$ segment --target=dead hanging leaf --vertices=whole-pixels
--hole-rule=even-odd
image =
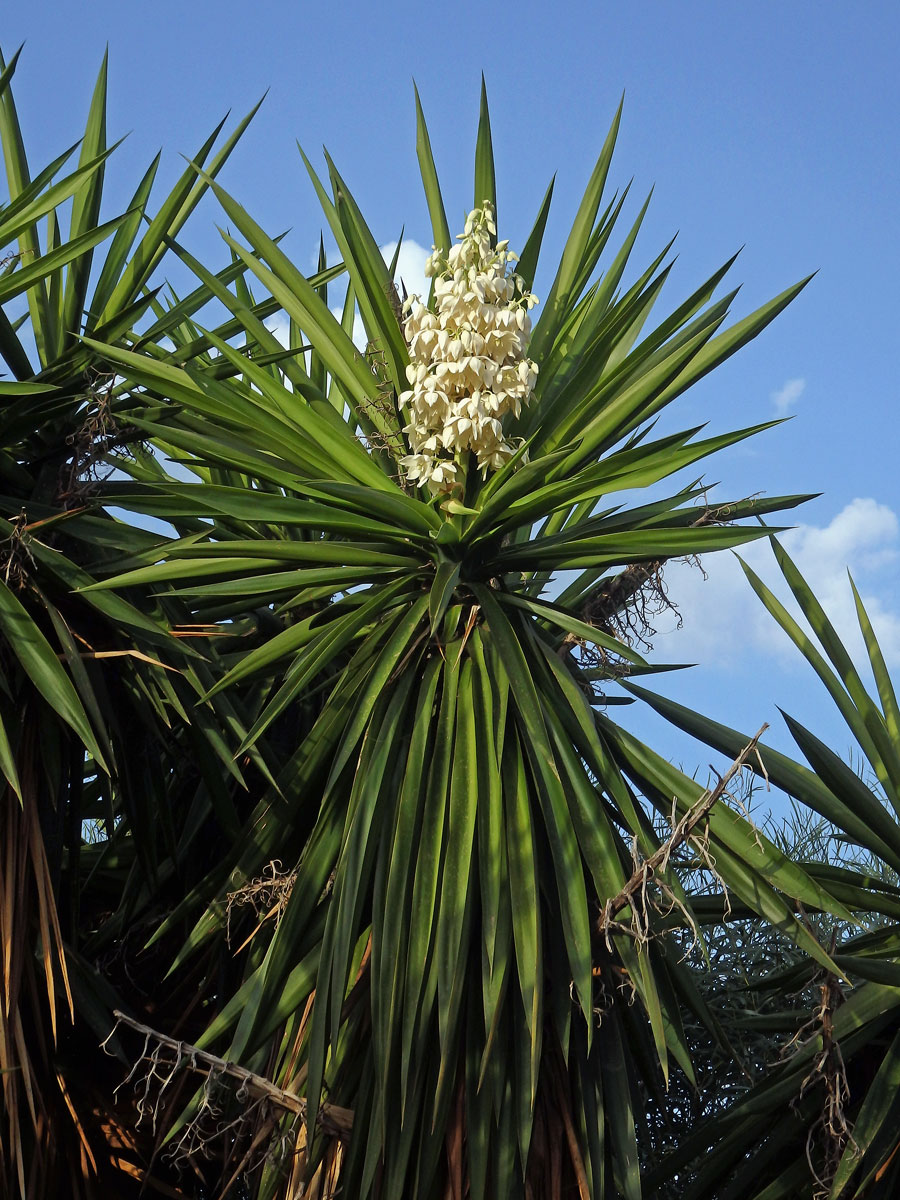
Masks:
[[[186,1193],[150,1176],[147,1171],[123,1158],[111,1158],[110,1163],[118,1170],[141,1183],[145,1189],[148,1188],[166,1197],[171,1197],[175,1200],[184,1200]]]
[[[137,650],[129,649],[127,650],[118,650],[96,651],[92,650],[79,652],[79,656],[83,659],[108,659],[122,657],[131,657],[135,659],[160,668],[177,673],[181,673],[178,669],[163,663]],[[57,659],[64,660],[64,654],[57,654]]]
[[[54,526],[71,518],[87,511],[86,506],[81,506],[57,513],[52,516],[29,522],[24,526],[24,532],[32,533],[36,530]]]
[[[875,1175],[876,1182],[880,1181],[886,1173],[894,1159],[900,1149],[900,1142],[898,1142],[887,1159],[877,1171]]]
[[[54,960],[59,969],[66,996],[70,1018],[74,1023],[74,1005],[68,975],[53,886],[41,832],[37,821],[31,819],[28,823],[28,833],[35,887],[38,904],[38,919],[53,1041],[55,1046],[57,1035],[56,1009],[57,1003],[54,976]]]
[[[578,1190],[579,1200],[590,1200],[590,1187],[572,1116],[567,1074],[561,1051],[557,1043],[552,1043],[553,1051],[549,1065],[552,1078],[552,1084],[558,1107],[558,1112],[562,1117],[572,1170],[574,1174]]]
[[[465,1100],[464,1077],[461,1072],[457,1087],[457,1092],[452,1119],[446,1135],[445,1146],[448,1170],[448,1187],[447,1200],[464,1200],[464,1168]]]
[[[180,638],[234,637],[234,630],[224,629],[218,626],[206,624],[182,624],[174,627],[169,631],[172,637]]]
[[[52,1064],[58,1009],[74,1014],[53,885],[37,813],[36,761],[39,750],[34,722],[25,720],[20,762],[21,795],[7,787],[0,795],[0,963],[3,969],[0,999],[0,1158],[10,1195],[17,1190],[23,1195],[45,1195],[55,1191],[44,1175],[45,1165],[52,1160],[52,1148],[69,1120],[80,1126],[64,1088],[55,1089],[56,1072]],[[75,1161],[86,1176],[95,1160],[82,1140]],[[23,1014],[27,1014],[28,1031],[23,1023]]]
[[[98,1172],[97,1164],[86,1134],[85,1128],[79,1118],[67,1088],[62,1074],[57,1070],[56,1077],[65,1105],[69,1112],[79,1137],[82,1148],[82,1159],[85,1166],[88,1161],[92,1172],[96,1176]]]

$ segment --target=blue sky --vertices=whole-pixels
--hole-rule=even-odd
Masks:
[[[636,260],[643,265],[678,230],[678,261],[667,292],[671,305],[743,244],[732,278],[745,284],[734,309],[738,317],[810,271],[820,272],[796,303],[759,340],[681,401],[682,427],[708,420],[713,431],[787,415],[794,420],[721,458],[709,477],[727,481],[730,495],[808,491],[825,493],[794,515],[793,548],[845,631],[852,625],[844,572],[848,564],[872,609],[890,661],[900,675],[900,568],[897,352],[900,184],[900,74],[896,69],[900,8],[894,3],[697,2],[609,3],[479,5],[261,3],[254,9],[231,0],[76,4],[36,0],[3,16],[3,53],[27,42],[15,83],[24,133],[39,163],[76,138],[106,41],[110,49],[110,127],[115,136],[131,131],[109,175],[122,181],[121,200],[160,145],[164,148],[163,180],[170,180],[227,109],[239,117],[269,88],[267,99],[221,179],[272,233],[290,227],[288,246],[301,266],[309,267],[321,222],[294,141],[314,155],[326,143],[382,243],[405,235],[427,249],[431,239],[416,166],[412,77],[418,81],[453,226],[472,203],[472,162],[481,71],[488,82],[498,174],[500,234],[520,248],[551,174],[559,172],[544,261],[553,263],[620,96],[625,92],[625,115],[612,177],[616,186],[635,178],[634,196],[656,189]],[[685,617],[681,632],[659,626],[658,657],[701,662],[693,672],[662,680],[660,688],[751,732],[770,719],[775,741],[785,747],[775,701],[847,752],[846,738],[807,670],[779,645],[775,631],[729,561],[708,564],[709,581],[680,567],[669,571],[670,592]],[[197,212],[184,239],[203,257],[219,255],[214,204]],[[690,765],[709,756],[642,720],[671,756]]]

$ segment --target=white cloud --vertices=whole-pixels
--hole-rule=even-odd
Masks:
[[[427,294],[429,282],[424,273],[425,262],[431,251],[411,239],[403,241],[400,247],[395,275],[395,279],[400,293],[405,286],[407,294]],[[365,349],[367,338],[358,311],[355,316],[352,337],[354,344],[361,350]],[[398,241],[392,241],[380,247],[381,253],[385,262],[389,267],[397,250]],[[331,309],[337,319],[341,320],[341,305]]]
[[[416,294],[426,297],[429,290],[430,282],[424,272],[426,260],[432,252],[411,239],[405,239],[400,247],[395,277],[398,288],[402,295],[402,284],[408,294]],[[393,240],[380,248],[386,263],[390,264],[397,249],[397,242]]]
[[[777,391],[772,393],[770,397],[777,413],[781,416],[797,402],[806,389],[806,380],[802,378],[795,378],[786,381],[784,385]]]
[[[900,611],[895,603],[900,525],[896,512],[871,498],[855,498],[824,527],[803,524],[781,536],[781,540],[823,607],[856,662],[867,661],[847,572],[852,573],[889,666],[900,666]],[[733,554],[721,552],[703,558],[706,580],[699,569],[680,563],[670,564],[664,573],[671,600],[677,605],[684,626],[676,631],[673,618],[657,620],[660,635],[655,639],[656,654],[671,661],[696,662],[725,668],[754,656],[774,656],[782,665],[801,663],[799,654],[753,592]],[[737,551],[796,618],[799,614],[766,539],[745,546]]]
[[[266,327],[276,338],[283,346],[288,347],[289,343],[289,319],[284,312],[279,312],[266,322]]]
[[[407,294],[427,295],[430,284],[424,273],[425,263],[431,252],[413,239],[405,239],[400,246],[395,277],[399,291],[405,288]],[[289,320],[284,312],[279,312],[266,322],[266,326],[285,347],[289,344]],[[357,311],[354,320],[352,340],[361,351],[365,349],[367,339],[361,319]],[[396,252],[398,243],[394,240],[380,247],[385,263],[390,265]],[[331,307],[332,314],[340,321],[342,314],[342,304]],[[330,289],[332,293],[340,288],[340,280]]]
[[[431,283],[424,274],[425,263],[431,252],[413,239],[405,239],[400,246],[395,276],[399,291],[405,288],[407,294],[427,295]],[[268,328],[284,346],[288,346],[289,322],[286,314],[280,312],[266,322]],[[359,349],[364,349],[367,341],[362,322],[357,311],[354,321],[352,340]],[[385,263],[390,265],[397,250],[398,242],[394,240],[380,247]],[[330,288],[331,298],[337,293],[339,299],[343,290],[340,277]],[[331,308],[332,314],[340,321],[342,313],[342,301]]]

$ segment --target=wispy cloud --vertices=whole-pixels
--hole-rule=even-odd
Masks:
[[[795,378],[786,381],[784,385],[777,391],[771,394],[771,399],[777,413],[782,416],[799,400],[806,388],[806,378]]]
[[[900,559],[900,522],[894,510],[870,498],[855,498],[824,526],[800,525],[779,538],[803,574],[856,661],[864,662],[866,658],[847,574],[848,568],[858,587],[889,666],[900,666],[900,604],[896,601]],[[777,659],[782,666],[800,662],[798,653],[753,592],[733,554],[721,552],[703,558],[704,574],[682,563],[670,564],[665,573],[669,594],[681,614],[682,628],[675,630],[675,620],[659,621],[660,635],[654,640],[658,658],[727,668],[748,657]],[[765,540],[742,546],[739,554],[796,617],[797,610]]]

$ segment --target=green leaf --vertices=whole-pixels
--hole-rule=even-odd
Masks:
[[[788,288],[768,302],[706,343],[703,347],[656,401],[651,411],[655,412],[669,403],[755,338],[800,294],[814,276],[810,275]],[[636,420],[628,429],[637,425]]]
[[[106,254],[90,303],[84,326],[85,332],[93,332],[97,327],[114,319],[114,310],[106,308],[127,261],[140,227],[162,155],[157,154],[141,178],[128,206],[128,218],[117,231]],[[128,307],[124,302],[118,311]]]
[[[224,118],[197,153],[157,213],[152,219],[144,236],[132,252],[125,267],[95,320],[98,324],[109,320],[114,313],[132,301],[139,293],[165,254],[167,240],[176,236],[228,158],[261,105],[261,100],[242,120],[213,158],[206,173],[200,171],[225,123]],[[96,298],[92,306],[92,312],[99,310]]]
[[[891,846],[869,828],[866,818],[841,801],[809,770],[777,751],[761,744],[758,753],[747,760],[747,768],[818,812],[828,820],[859,839],[861,844],[890,860],[898,858]],[[723,821],[721,835],[724,840],[730,824],[741,839],[729,847],[752,863],[751,842],[755,848],[768,879],[790,896],[796,897],[811,908],[831,911],[848,921],[852,919],[842,906],[835,906],[824,889],[809,890],[811,882],[804,872],[763,837],[757,842],[745,822],[732,813],[727,824]],[[623,682],[622,686],[676,726],[732,759],[751,741],[750,737],[701,715],[686,707],[632,683]],[[725,810],[713,809],[710,819],[711,828],[716,818]],[[617,739],[621,742],[625,735],[618,732]],[[878,804],[870,794],[869,803]],[[642,753],[651,754],[645,746]]]
[[[96,83],[83,139],[79,166],[84,168],[94,159],[103,155],[106,149],[106,119],[108,50],[104,55]],[[67,275],[62,328],[69,335],[80,332],[92,262],[92,251],[88,251],[72,264]],[[102,161],[73,199],[70,229],[70,237],[74,238],[82,235],[96,226],[99,217],[104,178]]]
[[[448,795],[457,712],[457,696],[459,681],[459,656],[452,641],[448,646],[442,675],[432,754],[429,762],[405,953],[405,984],[402,1002],[401,1055],[401,1095],[407,1094],[416,1044],[416,1029],[424,1026],[429,1017],[434,998],[428,990],[438,982],[432,949],[437,915],[437,899],[446,839]]]
[[[853,594],[859,622],[866,646],[881,701],[885,726],[892,746],[900,746],[900,711],[892,681],[888,672],[880,646],[876,638],[863,602],[851,577],[850,583]]]
[[[397,395],[407,387],[406,368],[409,362],[408,349],[395,309],[400,297],[395,295],[392,272],[385,263],[380,249],[345,182],[326,153],[334,193],[335,235],[339,245],[346,248],[344,260],[354,286],[356,298],[371,345],[370,354],[379,357]],[[390,404],[395,410],[391,415],[392,428],[399,440],[400,424],[395,406],[385,387],[382,396],[382,409],[386,412]],[[326,215],[332,210],[329,205]]]
[[[10,204],[14,202],[28,187],[31,179],[16,107],[9,84],[20,52],[18,50],[8,68],[0,54],[0,79],[4,85],[0,89],[0,143],[4,156]],[[39,359],[42,358],[48,336],[53,336],[49,326],[48,300],[43,278],[39,273],[28,293],[28,302],[31,324]],[[36,225],[32,226],[20,232],[18,242],[20,254],[31,264],[42,256]]]
[[[480,208],[486,201],[492,205],[496,219],[497,204],[495,170],[486,86],[482,73],[479,121],[476,143],[473,208]]]
[[[410,587],[408,579],[404,577],[390,584],[370,588],[368,598],[357,608],[341,616],[332,616],[325,623],[318,612],[283,630],[264,644],[249,652],[219,680],[209,694],[213,695],[244,678],[268,667],[283,658],[311,644],[312,648],[310,655],[302,657],[295,663],[296,675],[291,677],[290,684],[323,665],[369,623],[372,618],[386,615],[394,604]]]
[[[841,804],[864,822],[874,836],[882,840],[890,846],[893,861],[900,861],[900,827],[867,784],[822,741],[787,714],[781,712],[791,734],[822,784],[838,797]]]
[[[21,803],[23,803],[23,795],[13,750],[9,740],[4,715],[0,712],[0,768],[6,781]],[[8,689],[4,680],[4,690]]]
[[[518,983],[524,1008],[524,1017],[530,1040],[529,1095],[532,1106],[537,1090],[542,1041],[543,975],[539,891],[540,884],[532,818],[529,802],[524,752],[517,734],[510,732],[504,742],[503,774],[506,821],[506,852],[509,874],[509,890]]]
[[[529,349],[530,356],[540,363],[555,338],[572,298],[572,290],[581,269],[583,259],[599,208],[609,169],[621,118],[622,106],[621,102],[588,184],[566,243],[558,270],[532,338]]]
[[[4,279],[0,279],[0,302],[3,303],[42,282],[55,271],[80,257],[108,237],[110,233],[119,228],[130,214],[126,214],[104,223],[44,254],[29,260],[28,265],[20,267]],[[45,327],[44,334],[48,333],[49,327]]]
[[[432,233],[435,248],[445,254],[449,251],[452,241],[433,157],[431,144],[417,88],[414,83],[417,129],[416,144],[417,156],[432,225]]]
[[[10,82],[14,74],[21,51],[24,45],[24,42],[17,50],[10,61],[8,65],[3,63],[2,55],[0,55],[0,97],[9,88]]]
[[[539,256],[552,198],[555,181],[555,175],[545,193],[533,227],[525,243],[516,268],[516,273],[523,281],[524,288],[527,292],[532,289],[537,268]]]
[[[896,812],[900,812],[900,751],[888,735],[883,716],[869,696],[846,649],[821,605],[780,543],[773,539],[772,544],[778,563],[799,605],[835,669],[851,703],[846,702],[820,658],[808,645],[801,645],[801,649],[828,687],[832,696],[870,761]],[[776,618],[789,635],[797,641],[786,614],[776,613]],[[858,709],[862,722],[854,714],[852,704]]]
[[[613,1158],[613,1169],[617,1186],[625,1200],[641,1200],[641,1183],[632,1097],[623,1045],[623,1033],[620,1020],[613,1018],[604,1032],[599,1056],[604,1098],[604,1112],[608,1120]]]
[[[410,909],[417,868],[416,846],[421,833],[422,810],[425,793],[424,782],[431,753],[434,731],[432,712],[441,675],[441,663],[432,657],[427,663],[418,690],[415,715],[412,721],[407,762],[398,798],[393,834],[383,851],[383,897],[380,906],[376,900],[373,907],[372,982],[373,1049],[382,1087],[382,1105],[387,1112],[392,1074],[393,1055],[399,1050],[399,1032],[403,1018],[401,1006],[407,978],[407,963],[403,942],[411,917]],[[408,1099],[404,1093],[400,1105],[401,1116],[407,1112]]]
[[[460,563],[446,559],[441,559],[438,564],[429,596],[430,633],[433,636],[440,625],[446,612],[460,577]]]
[[[442,866],[440,901],[437,911],[434,952],[438,970],[438,1023],[441,1051],[441,1066],[438,1079],[438,1090],[452,1083],[456,1065],[451,1051],[459,1034],[457,1027],[470,959],[466,931],[472,912],[477,875],[473,862],[473,847],[476,819],[478,773],[471,661],[467,656],[462,663],[457,694],[457,709],[448,798],[446,834]]]
[[[8,645],[19,661],[30,683],[50,706],[73,730],[101,769],[109,771],[89,721],[70,678],[61,665],[52,648],[25,608],[6,584],[0,582],[0,628]]]
[[[83,159],[76,170],[55,184],[45,186],[60,165],[68,159],[76,147],[77,143],[53,162],[19,195],[15,202],[0,209],[0,243],[10,241],[24,229],[34,224],[41,218],[59,207],[74,194],[90,184],[97,175],[102,173],[102,166],[116,147],[105,150],[92,159]]]
[[[304,331],[341,387],[356,406],[363,405],[374,426],[389,437],[392,431],[377,414],[378,381],[359,354],[350,338],[310,284],[247,213],[217,184],[211,183],[214,192],[228,215],[253,248],[257,259],[225,233],[223,238],[279,302],[285,311]],[[270,268],[264,267],[260,259],[268,263]]]
[[[766,531],[743,527],[722,527],[698,526],[681,530],[659,529],[638,530],[592,537],[578,536],[584,530],[576,530],[576,537],[565,533],[552,538],[537,537],[530,545],[508,547],[496,554],[495,563],[505,571],[541,569],[551,566],[561,570],[658,560],[726,549],[765,536]]]
[[[865,1157],[877,1136],[882,1132],[889,1120],[893,1141],[896,1134],[896,1122],[900,1089],[900,1031],[892,1040],[873,1080],[866,1090],[864,1101],[853,1124],[853,1136],[848,1141],[831,1184],[829,1200],[836,1200],[846,1193],[850,1179],[864,1162],[870,1176],[874,1168],[870,1166]]]

